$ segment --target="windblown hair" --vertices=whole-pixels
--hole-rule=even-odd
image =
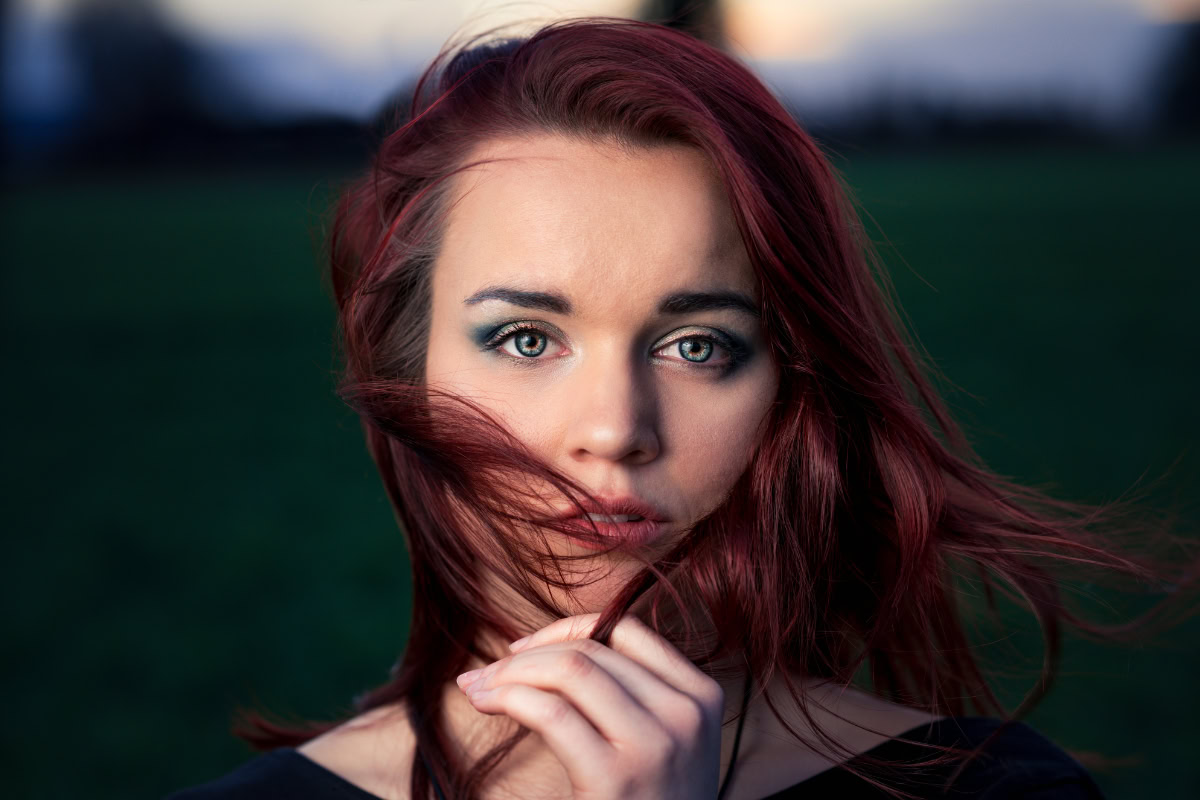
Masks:
[[[372,168],[340,196],[329,236],[329,265],[345,365],[341,393],[361,414],[367,442],[409,546],[415,587],[410,640],[389,681],[357,698],[355,714],[404,700],[419,742],[410,788],[414,798],[431,796],[430,772],[451,797],[474,798],[484,778],[529,730],[523,729],[472,765],[460,764],[439,723],[442,689],[475,655],[484,630],[513,639],[522,634],[488,599],[486,572],[554,618],[567,614],[546,597],[545,587],[570,588],[559,561],[516,531],[555,528],[534,506],[530,485],[549,484],[577,503],[588,491],[532,454],[470,399],[431,390],[423,381],[431,274],[450,205],[452,178],[473,166],[476,149],[493,138],[550,133],[626,149],[689,146],[705,154],[718,171],[758,279],[763,331],[781,380],[754,456],[725,501],[613,597],[592,636],[604,643],[622,615],[636,611],[705,670],[733,659],[750,670],[757,692],[779,673],[808,721],[810,700],[787,677],[800,674],[862,689],[897,703],[943,715],[979,712],[1014,720],[1024,716],[1049,689],[1057,667],[1064,624],[1097,638],[1124,639],[1183,598],[1177,590],[1140,619],[1106,626],[1073,611],[1067,600],[1068,571],[1133,582],[1155,591],[1194,585],[1195,558],[1175,558],[1175,570],[1150,553],[1149,542],[1182,543],[1124,503],[1102,506],[1068,503],[987,470],[931,385],[935,368],[902,324],[891,286],[841,178],[820,149],[763,83],[739,60],[685,33],[661,25],[607,17],[554,21],[527,37],[487,40],[485,34],[441,51],[415,86],[411,102],[379,144]],[[970,640],[967,614],[978,609],[1000,621],[997,594],[1030,608],[1044,632],[1043,673],[1016,711],[1005,710]],[[239,734],[261,748],[300,744],[337,723],[288,726],[251,713]],[[815,747],[852,756],[817,726]],[[961,597],[982,597],[975,610]],[[926,764],[954,758],[947,750]],[[1135,536],[1141,550],[1120,545]]]

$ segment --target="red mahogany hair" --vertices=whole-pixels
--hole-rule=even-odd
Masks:
[[[634,606],[702,667],[743,660],[759,688],[781,673],[806,718],[809,702],[787,676],[801,674],[857,686],[899,703],[941,714],[968,714],[967,698],[979,712],[1022,718],[1047,691],[1055,672],[1063,623],[1097,637],[1118,638],[1165,616],[1166,602],[1126,625],[1102,626],[1072,611],[1063,595],[1068,569],[1132,579],[1158,589],[1167,581],[1192,586],[1195,561],[1189,555],[1175,569],[1116,544],[1125,533],[1175,541],[1160,527],[1128,522],[1127,504],[1099,507],[1064,502],[996,475],[982,464],[925,376],[934,369],[900,322],[886,274],[874,256],[841,180],[817,146],[747,66],[690,35],[651,23],[600,17],[553,22],[526,38],[447,46],[420,78],[405,119],[381,141],[370,173],[344,190],[329,236],[329,261],[345,364],[342,394],[361,413],[367,442],[406,537],[415,578],[411,640],[390,681],[358,698],[356,713],[403,700],[410,709],[421,756],[412,764],[411,797],[430,797],[430,769],[451,797],[474,798],[485,775],[520,739],[514,736],[472,766],[459,764],[439,722],[442,686],[463,670],[482,630],[517,639],[513,621],[484,594],[485,567],[552,616],[565,613],[544,597],[545,586],[570,587],[562,572],[545,569],[548,556],[513,533],[518,525],[555,528],[530,507],[529,481],[544,481],[579,503],[588,492],[535,457],[468,398],[451,397],[423,386],[430,283],[452,177],[468,167],[470,154],[488,138],[547,132],[625,147],[689,146],[706,154],[723,180],[741,236],[758,276],[764,333],[780,372],[780,389],[749,468],[723,504],[613,599],[592,636],[604,642],[620,617]],[[957,583],[975,581],[994,612],[996,591],[1029,607],[1045,632],[1044,675],[1011,716],[997,698],[969,642]],[[239,734],[261,748],[299,744],[334,724],[288,727],[250,713]],[[843,749],[817,728],[817,737],[835,754]],[[697,629],[716,637],[701,644]]]

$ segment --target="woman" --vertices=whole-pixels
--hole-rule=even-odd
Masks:
[[[1044,690],[1052,677],[1060,621],[1100,632],[1061,603],[1053,566],[1086,563],[1146,580],[1161,576],[1151,561],[1114,554],[1093,532],[1104,515],[1009,483],[984,469],[935,395],[876,278],[860,228],[827,160],[766,88],[736,60],[678,31],[634,21],[594,17],[550,24],[528,38],[446,49],[417,84],[409,119],[383,139],[372,172],[344,192],[331,231],[331,270],[346,361],[344,395],[362,412],[367,440],[407,538],[416,583],[411,639],[391,681],[360,698],[352,719],[295,729],[252,715],[242,736],[270,752],[177,799],[262,796],[372,798],[777,798],[819,796],[1100,797],[1096,784],[1075,759],[1017,720],[1041,697],[1035,691],[1010,720],[975,662],[960,615],[955,581],[974,580],[1027,602],[1048,633]],[[967,715],[967,696],[987,715]]]

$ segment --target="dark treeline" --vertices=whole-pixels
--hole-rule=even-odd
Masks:
[[[148,3],[117,2],[82,4],[68,22],[64,39],[80,79],[83,102],[74,115],[51,120],[10,116],[5,120],[4,170],[10,177],[90,166],[174,165],[185,166],[231,165],[320,160],[359,161],[399,106],[407,102],[411,87],[400,86],[371,123],[345,118],[281,118],[262,115],[228,78],[219,60],[165,24],[160,14]],[[832,119],[814,110],[793,105],[792,111],[817,138],[850,147],[914,146],[965,143],[1104,142],[1117,135],[1068,107],[1034,105],[961,108],[949,103],[880,85],[851,112]],[[1193,136],[1200,134],[1200,22],[1177,25],[1151,87],[1154,114],[1146,126],[1119,136],[1134,139]],[[718,44],[723,44],[720,16],[708,4],[660,2],[646,2],[640,16],[677,25]]]

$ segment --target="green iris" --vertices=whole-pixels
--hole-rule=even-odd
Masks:
[[[707,360],[711,355],[713,348],[712,342],[706,339],[696,338],[686,338],[679,341],[678,345],[680,354],[687,360],[695,362],[702,362]]]
[[[539,355],[545,350],[548,338],[541,334],[530,331],[526,331],[521,333],[516,337],[515,341],[518,351],[526,356],[535,357]]]

